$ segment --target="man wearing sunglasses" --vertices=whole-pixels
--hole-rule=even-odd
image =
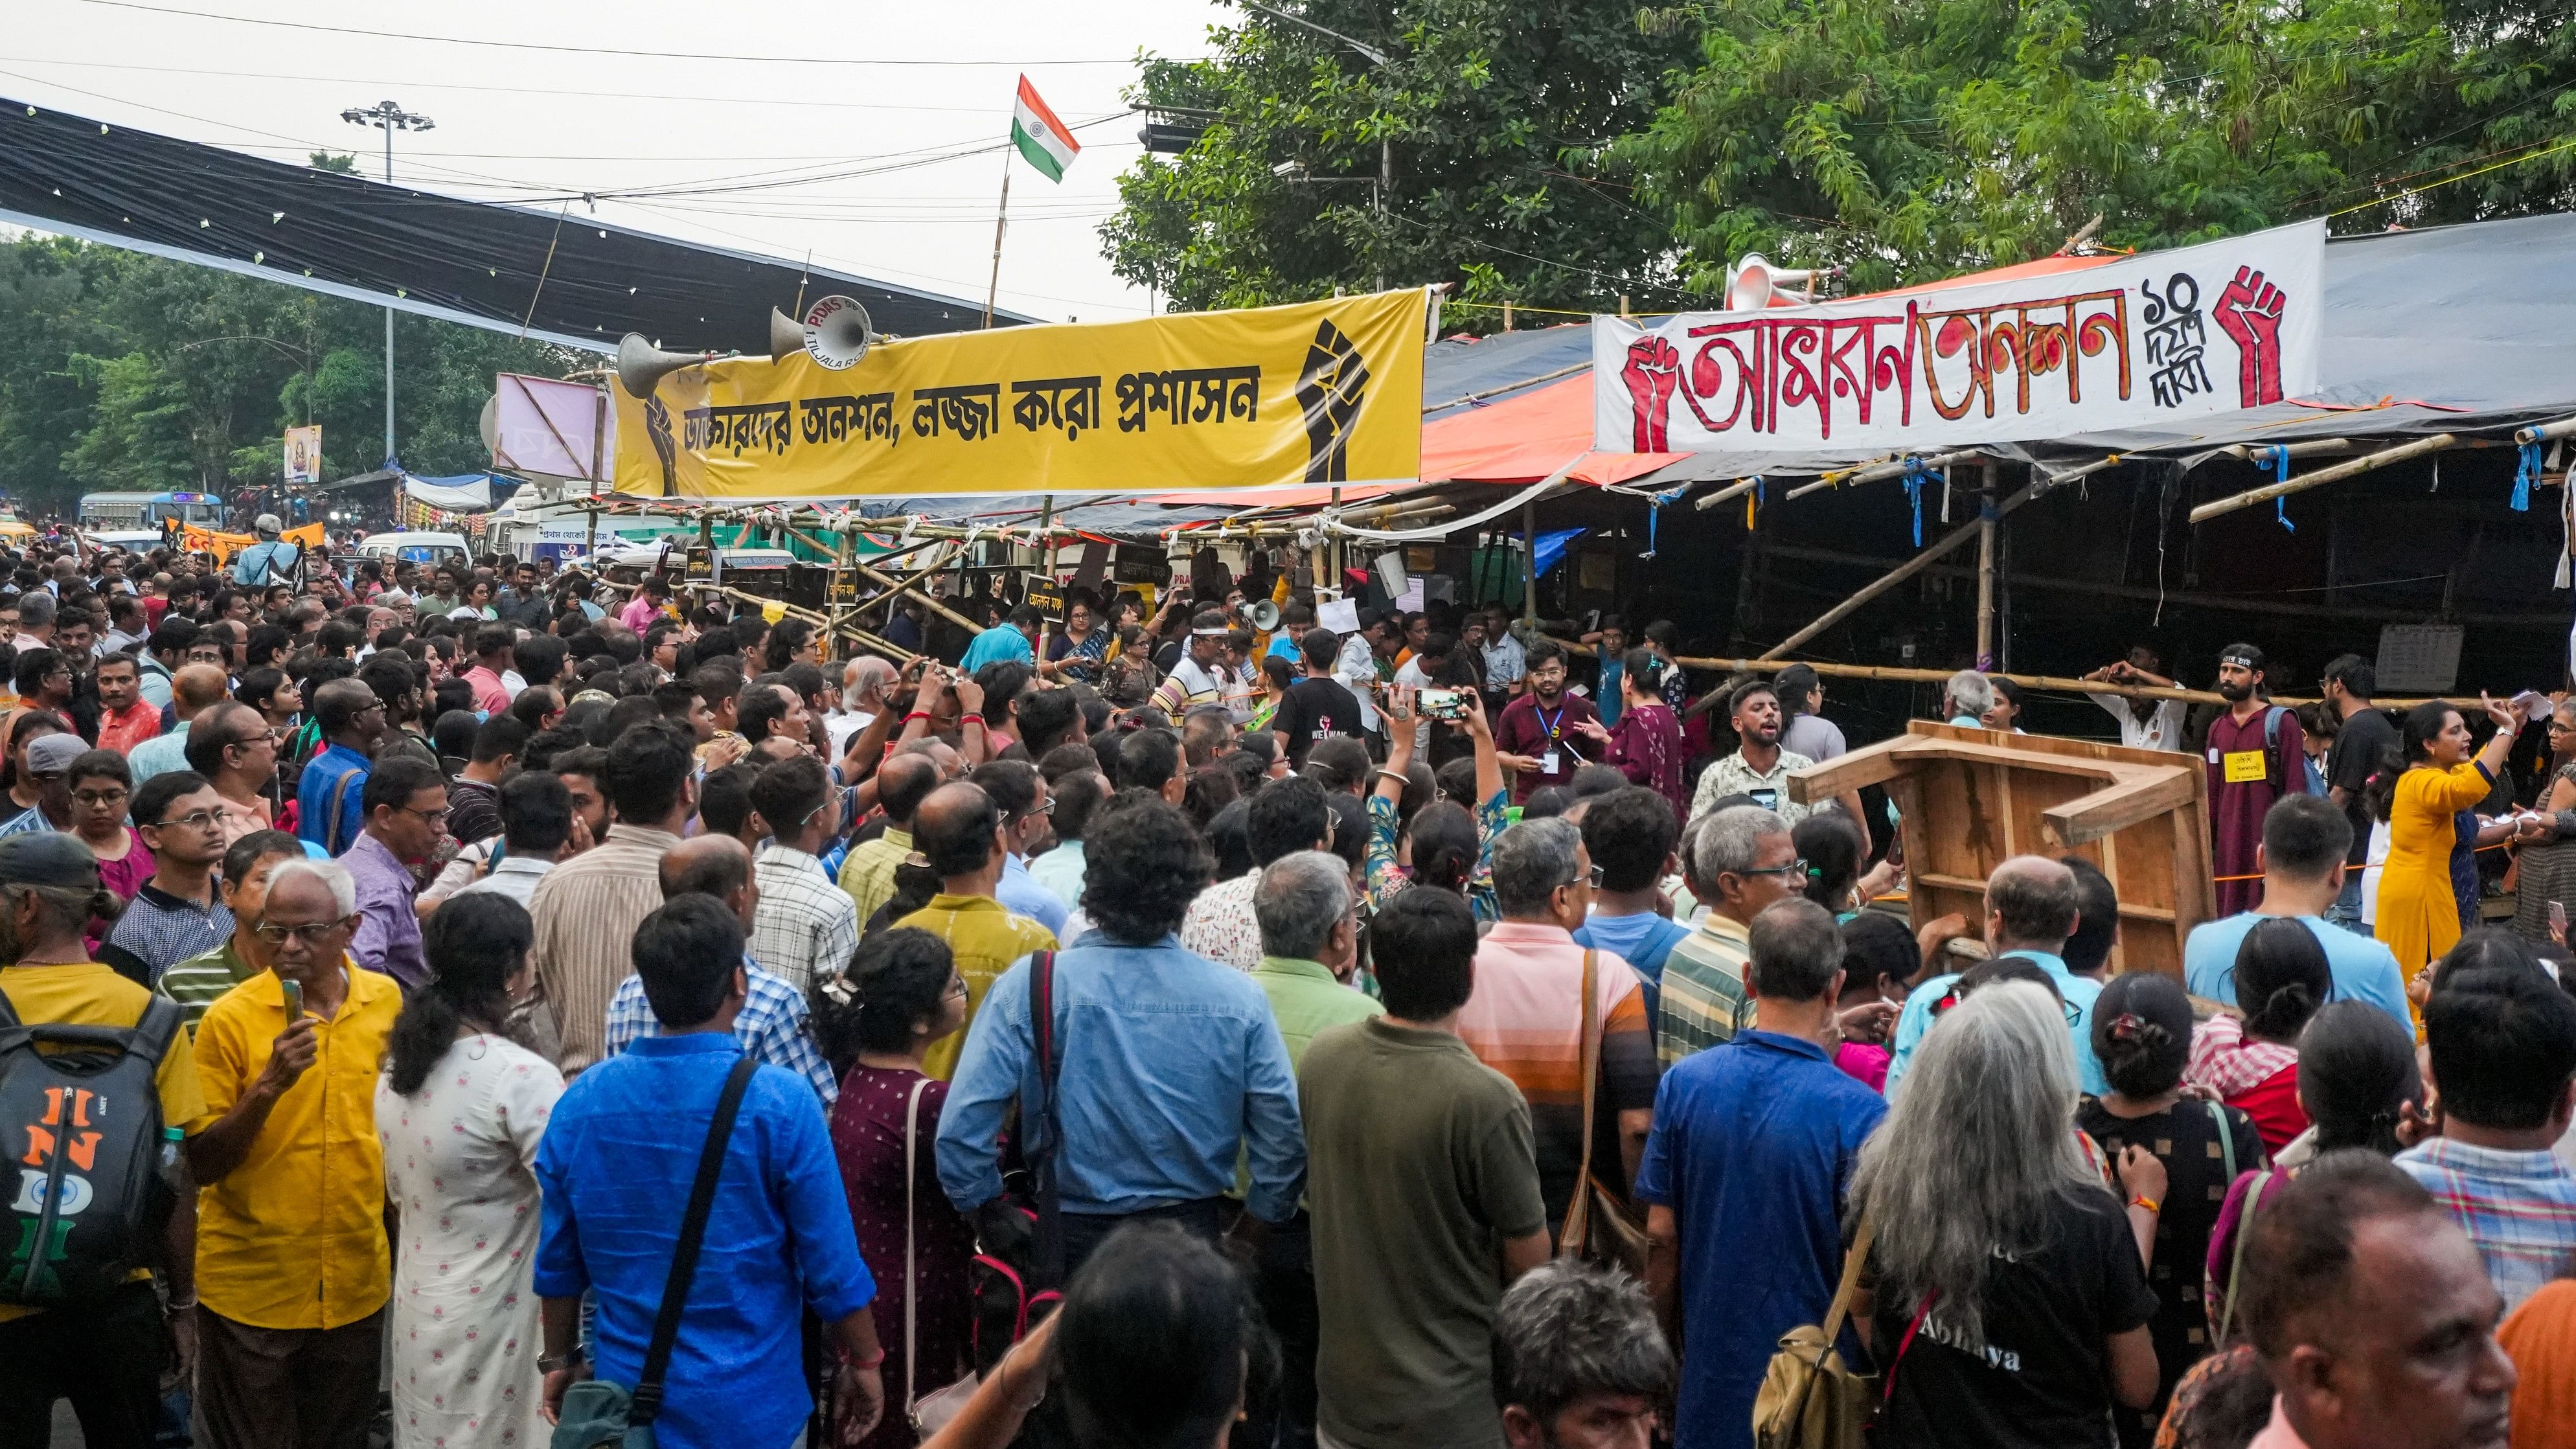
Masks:
[[[172,964],[218,948],[233,931],[233,917],[216,896],[212,875],[225,850],[224,800],[209,781],[191,770],[160,773],[142,784],[132,796],[131,815],[157,867],[119,917],[97,957],[140,985],[153,985]]]
[[[445,834],[449,816],[446,783],[436,767],[404,754],[377,762],[366,777],[362,798],[367,823],[342,860],[357,885],[359,923],[350,946],[352,957],[364,968],[391,976],[409,993],[428,981],[416,904],[417,884],[410,866],[429,857]]]
[[[2024,855],[2009,858],[1995,866],[1986,883],[1984,936],[1990,959],[2013,955],[2029,958],[2055,981],[2066,1010],[2082,1091],[2099,1095],[2108,1091],[2108,1082],[2090,1041],[2090,1012],[2103,983],[2070,972],[2061,954],[2078,921],[2081,899],[2075,878],[2065,865],[2045,857]],[[1918,983],[1909,994],[1894,1035],[1886,1089],[1890,1100],[1935,1017],[1935,1006],[1948,998],[1960,973],[1946,973]]]

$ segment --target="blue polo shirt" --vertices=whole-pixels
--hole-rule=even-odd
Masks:
[[[1674,1441],[1698,1449],[1750,1449],[1753,1402],[1781,1335],[1799,1325],[1820,1323],[1831,1302],[1842,1266],[1841,1209],[1860,1146],[1886,1115],[1885,1100],[1837,1067],[1822,1048],[1803,1039],[1756,1029],[1683,1059],[1664,1075],[1635,1187],[1639,1199],[1674,1211],[1679,1228],[1679,1296],[1684,1347]],[[1863,1362],[1846,1327],[1843,1350],[1849,1363]]]
[[[2309,928],[2325,949],[2332,981],[2331,1000],[2359,1000],[2381,1008],[2412,1035],[2415,1027],[2404,992],[2404,977],[2389,947],[2375,939],[2341,928],[2317,916],[2295,917]],[[2186,989],[2193,994],[2228,1005],[2236,1004],[2235,965],[2241,946],[2253,927],[2269,917],[2250,911],[2195,926],[2186,940],[2184,966]]]
[[[298,838],[329,852],[336,842],[329,818],[333,794],[339,791],[340,803],[335,853],[344,853],[356,840],[365,822],[363,795],[371,765],[367,756],[335,743],[318,752],[306,765],[299,778]],[[354,772],[344,791],[339,788],[341,778]]]
[[[821,1107],[811,1086],[789,1071],[763,1064],[748,1083],[731,1135],[653,1433],[660,1449],[789,1444],[812,1408],[801,1367],[801,1311],[832,1323],[871,1304],[876,1288],[857,1248],[848,1202]],[[575,1077],[553,1111],[535,1162],[543,1197],[534,1284],[544,1298],[596,1297],[596,1375],[632,1387],[640,1371],[716,1101],[741,1048],[729,1032],[641,1038]]]
[[[2090,1041],[2091,1012],[2103,984],[2071,973],[2060,956],[2025,949],[1998,953],[2026,957],[2037,964],[2054,979],[2069,1011],[2069,1024],[2082,1091],[2099,1096],[2108,1092],[2109,1084]],[[1946,994],[1961,973],[1948,973],[1918,984],[1908,994],[1893,1037],[1885,1091],[1892,1101],[1901,1078],[1933,1020],[1931,1006]]]
[[[1016,627],[1006,624],[982,631],[974,637],[959,667],[961,671],[970,675],[986,664],[1008,660],[1034,666],[1034,650],[1027,637]]]

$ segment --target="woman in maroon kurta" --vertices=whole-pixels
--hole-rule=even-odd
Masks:
[[[972,1321],[967,1279],[975,1247],[971,1227],[946,1199],[936,1172],[934,1144],[948,1084],[923,1073],[923,1055],[929,1046],[963,1028],[968,994],[945,942],[919,929],[895,929],[867,939],[853,958],[848,975],[862,997],[856,1033],[861,1048],[831,1115],[830,1128],[861,1253],[878,1288],[872,1308],[879,1343],[884,1347],[885,1412],[860,1449],[907,1449],[918,1441],[908,1416],[909,1399],[949,1385],[972,1370]],[[910,1341],[918,1351],[907,1352],[907,1305],[914,1306]]]
[[[1572,728],[1604,745],[1602,762],[1618,767],[1632,783],[1653,787],[1670,801],[1678,818],[1687,819],[1690,801],[1683,768],[1686,762],[1682,732],[1673,712],[1661,694],[1662,677],[1668,666],[1649,648],[1629,649],[1622,660],[1622,710],[1617,724],[1606,729],[1594,721],[1577,722]]]

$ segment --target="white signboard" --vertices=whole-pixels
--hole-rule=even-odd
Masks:
[[[2312,394],[2317,389],[2325,226],[2315,221],[2074,270],[1895,295],[1752,311],[1681,314],[1654,324],[1600,315],[1592,319],[1597,449],[1618,452],[1909,452],[2172,423]]]

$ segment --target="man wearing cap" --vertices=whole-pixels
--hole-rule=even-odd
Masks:
[[[257,541],[241,550],[233,562],[232,579],[238,585],[261,588],[273,583],[293,582],[301,559],[300,546],[282,540],[283,523],[275,514],[262,513],[253,522]]]
[[[196,1355],[194,1261],[196,1195],[180,1193],[166,1230],[169,1250],[159,1271],[140,1269],[108,1295],[44,1309],[0,1303],[0,1443],[46,1443],[55,1400],[69,1399],[87,1445],[150,1445],[160,1413],[160,1378],[166,1363],[185,1381]],[[0,839],[0,996],[20,1023],[127,1029],[143,1023],[152,993],[89,958],[82,935],[103,894],[94,858],[72,835],[47,832]],[[189,1033],[175,1029],[154,1072],[161,1126],[179,1131],[193,1164],[203,1133],[212,1123]]]
[[[71,761],[89,749],[85,742],[77,735],[59,732],[40,736],[27,743],[24,756],[37,803],[0,826],[0,837],[70,829],[71,801],[67,773]]]
[[[2217,918],[2253,910],[2262,900],[2262,867],[2257,857],[2264,819],[2273,803],[2286,794],[2301,792],[2303,784],[2303,735],[2294,711],[2270,704],[2265,696],[2266,656],[2258,646],[2239,642],[2222,650],[2216,688],[2229,707],[2209,723],[2204,746]]]

